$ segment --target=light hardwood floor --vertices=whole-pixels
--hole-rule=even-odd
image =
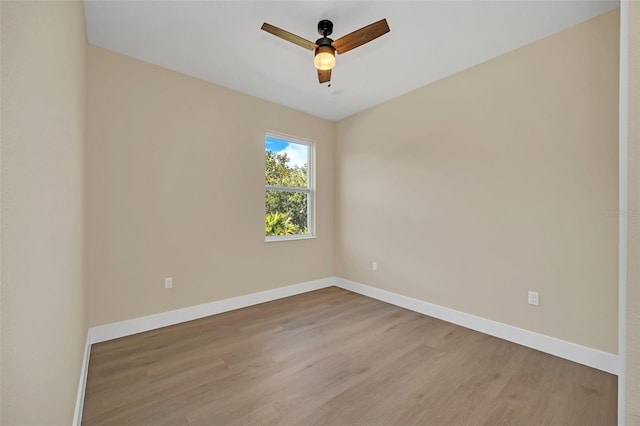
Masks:
[[[497,425],[616,425],[616,376],[337,288],[333,287],[91,346],[92,347],[82,425]]]

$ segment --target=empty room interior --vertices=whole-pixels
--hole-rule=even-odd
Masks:
[[[1,46],[0,425],[640,425],[640,2],[579,0],[521,1],[0,1]]]

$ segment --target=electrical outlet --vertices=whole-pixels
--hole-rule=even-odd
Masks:
[[[165,285],[165,289],[173,288],[172,287],[172,277],[166,277],[164,280]]]
[[[378,266],[377,262],[373,261],[375,262],[372,262],[372,269],[373,271],[377,271],[378,267]]]
[[[534,291],[528,291],[528,303],[531,305],[539,306],[539,293]]]

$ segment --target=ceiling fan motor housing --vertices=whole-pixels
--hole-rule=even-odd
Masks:
[[[328,46],[335,50],[332,45],[333,40],[329,38],[325,37],[317,39],[316,42],[316,43],[318,47]]]

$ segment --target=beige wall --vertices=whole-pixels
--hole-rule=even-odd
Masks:
[[[336,275],[398,293],[612,353],[617,353],[617,216],[605,213],[618,207],[618,72],[619,18],[616,10],[338,122],[336,134]],[[540,307],[527,306],[527,290],[540,291]],[[371,261],[378,261],[378,272],[371,271]]]
[[[632,0],[629,4],[629,137],[629,158],[628,193],[629,211],[633,213],[628,216],[628,251],[627,255],[628,269],[627,310],[627,372],[626,377],[627,425],[632,426],[640,425],[640,218],[637,214],[640,210],[640,2]]]
[[[1,1],[1,55],[2,173],[1,189],[2,199],[2,302],[2,367],[2,415],[0,423],[4,425],[69,425],[72,420],[87,329],[85,310],[83,270],[83,197],[84,147],[86,136],[86,38],[82,2],[15,2]]]
[[[89,139],[87,152],[88,172],[87,191],[89,305],[90,323],[94,326],[326,277],[333,275],[333,125],[329,122],[199,80],[93,46],[89,46]],[[264,243],[264,136],[266,129],[315,141],[317,165],[317,239]],[[165,290],[163,278],[173,276],[173,289]]]

